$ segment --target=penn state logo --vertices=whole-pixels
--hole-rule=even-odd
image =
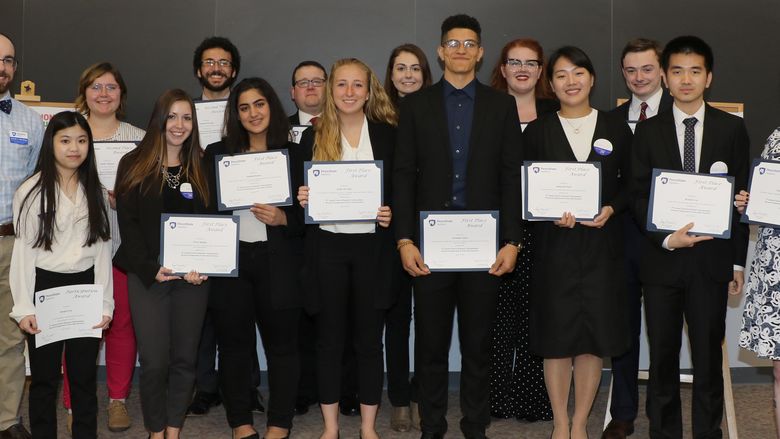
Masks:
[[[764,167],[760,167],[762,168],[759,168],[759,172],[761,175],[765,174],[766,170]]]
[[[431,227],[435,226],[436,222],[436,220],[434,219],[429,219],[428,222],[430,227]]]
[[[320,170],[315,169],[314,171],[313,169],[313,175],[316,177],[320,175]]]
[[[666,177],[662,177],[661,179],[661,183],[663,184],[667,184],[668,182],[668,178]]]
[[[39,295],[38,301],[39,299],[39,303],[43,303],[45,300],[45,296],[41,295],[40,297]]]
[[[170,222],[169,225],[170,229],[175,229],[177,225],[176,222]]]
[[[534,173],[538,173],[540,172],[540,168],[538,167],[533,167],[533,171]]]
[[[230,166],[230,161],[228,160],[224,161],[223,162],[223,166],[226,168]]]

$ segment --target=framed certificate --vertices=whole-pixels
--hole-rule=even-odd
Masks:
[[[296,144],[300,143],[303,132],[307,129],[311,127],[310,125],[292,125],[290,133],[290,140]]]
[[[34,296],[35,304],[35,315],[40,333],[34,335],[36,348],[55,342],[74,338],[87,337],[102,338],[102,329],[93,329],[93,326],[100,324],[102,317],[104,286],[93,284],[78,284],[59,287],[37,291]]]
[[[692,222],[694,226],[689,232],[698,235],[704,235],[725,239],[730,238],[734,190],[734,178],[730,176],[722,176],[657,169],[653,169],[647,221],[647,231],[673,232]]]
[[[163,213],[161,217],[160,250],[160,262],[164,267],[172,269],[176,275],[184,275],[193,270],[201,274],[214,277],[238,277],[238,243],[239,221],[238,216],[211,215],[167,214]]]
[[[750,178],[748,186],[750,195],[749,202],[741,219],[742,222],[763,225],[773,227],[780,227],[780,162],[755,159],[752,164]]]
[[[420,216],[420,248],[423,260],[431,272],[464,271],[488,271],[495,261],[498,250],[499,211],[421,211]]]
[[[383,202],[383,161],[373,161],[304,162],[304,177],[305,185],[309,187],[309,199],[305,209],[305,224],[352,222],[375,222],[379,208]]]
[[[201,147],[205,150],[208,145],[220,141],[223,135],[224,122],[227,103],[227,99],[220,99],[218,100],[202,100],[194,102],[198,123],[198,130]]]
[[[525,161],[523,167],[523,219],[534,221],[552,221],[560,219],[564,212],[571,212],[578,222],[593,220],[599,213],[601,209],[601,164],[597,162],[553,162]]]
[[[136,148],[137,142],[115,142],[111,141],[105,142],[99,141],[94,143],[95,159],[99,178],[104,187],[108,190],[113,190],[115,185],[117,170],[119,162],[124,155]]]
[[[255,152],[231,155],[219,155],[215,157],[215,171],[217,186],[217,206],[220,211],[246,209],[257,203],[279,206],[288,206],[292,204],[291,185],[289,166],[289,153],[287,149],[262,152]]]

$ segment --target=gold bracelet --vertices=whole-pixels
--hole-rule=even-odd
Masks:
[[[397,250],[399,250],[403,247],[410,244],[414,244],[414,242],[410,239],[406,239],[399,241],[399,243],[397,245]]]

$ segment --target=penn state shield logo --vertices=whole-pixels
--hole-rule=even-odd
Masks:
[[[170,222],[169,225],[170,229],[175,229],[177,225],[176,222]]]
[[[762,168],[759,168],[759,172],[761,175],[765,174],[766,170],[764,167],[760,167]]]
[[[431,227],[435,226],[436,222],[436,220],[434,219],[429,219],[428,222]]]
[[[313,169],[313,175],[316,177],[320,175],[320,170],[315,169],[314,171]]]
[[[230,161],[228,160],[224,161],[223,162],[223,167],[227,168],[228,167],[230,166]]]
[[[45,296],[41,295],[40,297],[39,295],[38,301],[39,299],[39,303],[43,303],[45,300]]]
[[[533,171],[534,173],[538,173],[540,172],[540,168],[538,167],[533,167]]]
[[[661,179],[661,183],[663,184],[667,184],[668,182],[668,178],[666,177],[662,177]]]

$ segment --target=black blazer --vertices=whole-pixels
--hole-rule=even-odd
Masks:
[[[291,125],[300,125],[300,121],[298,112],[296,110],[296,112],[288,117],[288,119]]]
[[[302,239],[304,230],[302,219],[297,208],[293,206],[279,206],[286,214],[288,224],[284,226],[266,226],[268,241],[267,241],[269,257],[270,291],[272,305],[276,309],[287,309],[301,306],[300,282]],[[207,146],[205,153],[205,161],[212,170],[211,175],[216,176],[215,156],[230,153],[222,141]],[[289,142],[283,146],[270,148],[271,150],[297,148],[297,144]],[[210,181],[215,200],[217,199],[216,190],[216,178],[212,177]],[[232,211],[219,211],[214,202],[213,213],[218,214],[231,215]],[[294,199],[298,189],[294,186],[291,190]],[[239,272],[239,277],[243,273]]]
[[[663,89],[661,99],[659,105],[659,109],[658,114],[671,110],[674,100],[667,90]],[[633,98],[633,93],[632,97],[622,104],[615,108],[609,112],[619,115],[624,121],[628,121],[628,114],[630,105]]]
[[[375,308],[386,309],[392,306],[397,298],[397,274],[400,270],[400,261],[395,248],[392,229],[395,218],[395,211],[389,228],[376,227],[376,236],[379,241],[374,254],[365,256],[375,260],[376,273]],[[368,128],[374,159],[383,161],[383,190],[384,204],[392,207],[393,193],[392,171],[394,163],[396,136],[396,128],[387,124],[368,121]],[[304,306],[309,314],[318,313],[320,296],[318,267],[320,230],[318,225],[307,225],[304,246],[304,266],[303,270]],[[293,181],[293,190],[297,195],[297,188],[304,184],[303,162],[312,160],[314,141],[314,128],[308,128],[303,133],[300,144],[292,149],[291,162]],[[303,208],[296,202],[301,221],[303,221]]]
[[[452,166],[442,80],[433,85],[407,96],[401,103],[400,118],[394,175],[394,218],[396,239],[411,238],[416,240],[419,230],[419,212],[429,210],[451,210]],[[522,133],[514,99],[506,93],[502,93],[477,82],[466,178],[466,210],[500,210],[500,239],[520,242],[523,233],[521,203]]]
[[[649,194],[651,186],[651,176],[653,168],[683,171],[672,111],[667,111],[645,121],[637,126],[632,147],[633,191],[635,196],[633,208],[642,229],[650,239],[643,245],[640,278],[645,283],[667,285],[679,280],[683,269],[693,266],[706,273],[717,282],[726,282],[733,278],[733,265],[745,266],[749,231],[747,225],[739,223],[740,216],[734,207],[732,220],[731,239],[715,239],[698,243],[691,248],[678,249],[671,251],[662,248],[662,244],[668,233],[650,232],[646,231]],[[735,192],[746,189],[749,170],[749,140],[744,121],[738,117],[706,105],[699,170],[707,174],[713,162],[722,161],[728,166],[728,175],[735,176]]]
[[[118,222],[122,242],[114,258],[114,263],[127,272],[136,274],[148,289],[153,283],[161,265],[159,260],[160,248],[160,224],[163,207],[162,193],[158,190],[159,186],[159,174],[152,175],[143,183],[144,191],[139,186],[124,194],[118,195],[116,201]],[[133,161],[137,160],[136,150],[124,156],[120,161],[118,166],[117,175],[124,175]],[[205,214],[211,214],[211,209],[203,202],[197,193],[194,198],[194,213]],[[213,190],[210,195],[209,205],[213,205]],[[200,165],[204,167],[206,174],[205,164],[201,161]]]

